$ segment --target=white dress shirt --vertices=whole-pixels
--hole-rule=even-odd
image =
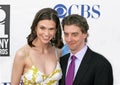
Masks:
[[[75,68],[74,79],[75,77],[77,72],[83,58],[86,52],[88,47],[87,46],[86,44],[80,51],[73,55],[77,56],[76,57],[75,64]],[[69,56],[68,63],[66,73],[66,75],[71,61],[71,56],[74,54],[70,53],[70,58]]]

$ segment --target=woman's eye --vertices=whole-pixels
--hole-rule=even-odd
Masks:
[[[50,30],[55,30],[55,28],[50,28]]]
[[[40,27],[40,29],[45,29],[45,27]]]

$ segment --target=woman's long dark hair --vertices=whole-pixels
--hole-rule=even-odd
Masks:
[[[43,8],[45,9],[41,9],[41,10],[36,13],[38,14],[36,14],[31,27],[31,33],[28,35],[27,40],[29,46],[34,47],[36,46],[32,44],[33,41],[37,36],[35,29],[37,25],[40,20],[53,20],[56,24],[56,33],[54,38],[52,39],[51,40],[51,44],[58,48],[62,48],[64,44],[63,43],[62,34],[61,30],[60,21],[57,13],[54,9],[50,8]]]

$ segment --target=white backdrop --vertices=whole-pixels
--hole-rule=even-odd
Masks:
[[[70,6],[74,4],[77,5],[86,4],[92,7],[95,5],[100,5],[100,6],[99,10],[100,14],[99,18],[95,19],[91,18],[92,17],[87,18],[90,28],[89,30],[88,45],[95,51],[102,54],[103,55],[111,62],[113,68],[114,80],[114,85],[120,85],[120,63],[119,65],[120,59],[119,53],[120,45],[120,27],[119,29],[120,21],[119,23],[120,15],[120,10],[119,12],[120,5],[118,0],[104,0],[106,1],[100,0],[58,0],[60,1],[56,0],[0,0],[0,5],[10,5],[10,56],[0,56],[0,82],[10,82],[12,66],[14,57],[16,50],[17,50],[25,44],[26,44],[26,38],[30,31],[30,27],[32,23],[32,21],[37,11],[45,7],[50,7],[54,8],[57,4],[64,4],[68,10]],[[81,9],[76,9],[74,6],[72,10],[72,11],[78,14]],[[0,29],[0,34],[1,32],[1,27]],[[89,12],[92,13],[92,12],[93,11]]]

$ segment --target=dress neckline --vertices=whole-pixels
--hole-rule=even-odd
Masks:
[[[59,62],[57,60],[57,64],[55,68],[52,72],[53,73],[51,73],[48,75],[42,72],[34,65],[33,65],[26,71],[27,72],[22,75],[25,75],[31,71],[32,70],[34,70],[42,75],[46,76],[47,77],[51,76],[56,70],[58,68]]]

